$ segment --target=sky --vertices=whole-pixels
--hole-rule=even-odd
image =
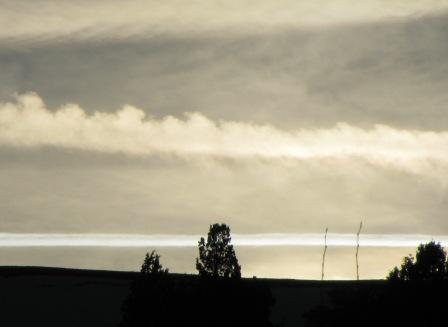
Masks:
[[[327,279],[355,279],[356,232],[361,221],[360,278],[382,278],[421,242],[435,240],[448,245],[448,46],[448,2],[432,0],[320,0],[310,1],[294,0],[96,1],[41,0],[25,1],[0,0],[0,184],[0,265],[31,265],[123,270],[138,270],[145,253],[156,247],[169,271],[195,273],[196,241],[214,223],[229,224],[244,276],[320,279],[324,229],[329,228],[326,274]]]

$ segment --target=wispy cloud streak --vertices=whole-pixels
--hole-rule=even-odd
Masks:
[[[72,39],[123,38],[135,36],[150,36],[155,34],[196,33],[226,30],[226,34],[233,29],[241,33],[247,30],[254,31],[277,27],[294,27],[356,22],[401,17],[436,12],[448,8],[447,2],[436,0],[415,1],[409,0],[365,0],[361,2],[353,0],[323,0],[307,1],[285,0],[260,0],[256,2],[236,0],[220,1],[213,0],[177,1],[133,0],[123,1],[52,1],[48,0],[20,2],[12,0],[2,0],[2,9],[0,13],[0,39],[46,39],[66,37]]]
[[[169,116],[159,119],[146,116],[143,110],[128,105],[114,113],[96,112],[90,116],[76,104],[68,104],[55,111],[48,109],[40,97],[32,92],[18,96],[16,103],[0,103],[0,145],[18,147],[28,147],[51,146],[109,153],[122,153],[133,156],[149,156],[155,154],[168,154],[186,157],[195,155],[240,158],[248,157],[287,158],[304,160],[315,158],[336,158],[355,157],[365,159],[373,163],[383,165],[396,165],[415,170],[424,161],[434,161],[448,164],[448,132],[436,132],[398,129],[383,125],[377,125],[370,129],[364,129],[344,123],[340,123],[330,129],[302,129],[295,131],[284,131],[269,125],[257,125],[244,122],[222,121],[216,122],[199,113],[187,113],[184,119]]]
[[[0,233],[0,247],[195,247],[201,235],[149,235],[127,234],[38,234]],[[324,241],[322,234],[277,234],[234,234],[232,240],[234,245],[242,247],[302,246],[322,246]],[[392,234],[365,234],[360,238],[360,247],[414,247],[421,243],[427,242],[433,239],[439,242],[444,246],[448,246],[448,236],[444,235]],[[348,247],[356,246],[356,234],[333,234],[329,233],[327,239],[327,246]]]

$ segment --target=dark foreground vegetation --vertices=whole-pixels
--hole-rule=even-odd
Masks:
[[[447,306],[446,296],[448,289],[448,281],[412,281],[414,282],[387,283],[375,288],[356,287],[356,283],[345,289],[332,290],[326,296],[325,304],[321,304],[304,314],[307,326],[426,326],[447,326],[446,310]]]
[[[163,267],[160,261],[160,256],[153,251],[145,256],[140,275],[132,284],[130,294],[123,306],[123,319],[119,327],[144,327],[179,326],[183,325],[200,327],[211,326],[221,327],[234,326],[250,326],[271,327],[270,316],[270,310],[274,302],[270,289],[255,279],[251,280],[242,280],[241,275],[241,267],[238,262],[231,240],[229,227],[224,224],[215,224],[210,226],[207,239],[201,238],[198,243],[199,256],[196,260],[196,265],[199,275],[195,280],[175,279],[170,277],[168,269]]]
[[[131,294],[132,281],[141,279],[141,272],[125,272],[56,268],[42,267],[0,267],[0,311],[2,319],[0,326],[12,326],[16,327],[29,326],[62,327],[105,327],[118,326],[124,319],[123,305]],[[328,281],[294,280],[288,279],[242,278],[241,282],[253,283],[266,287],[270,291],[275,302],[270,308],[270,321],[273,326],[305,326],[303,314],[320,304],[321,293],[326,294],[335,290],[351,290],[355,282],[351,281]],[[198,283],[199,275],[168,273],[168,278],[172,279],[175,284],[186,285]],[[361,287],[369,289],[381,288],[386,282],[379,280],[371,281],[363,280],[358,283]],[[212,297],[195,304],[193,313],[198,319],[202,319],[202,308],[203,302],[213,303],[217,294]],[[145,306],[146,315],[158,316],[157,311]],[[226,308],[221,308],[222,313],[226,312]],[[168,312],[172,315],[177,312]]]
[[[381,286],[373,289],[361,287],[355,283],[349,288],[342,290],[334,290],[329,292],[319,305],[303,315],[308,326],[399,326],[448,326],[446,311],[447,307],[448,281],[448,264],[445,251],[440,244],[433,241],[426,244],[421,244],[417,249],[415,258],[411,255],[404,257],[401,266],[392,269],[387,277],[387,282]]]
[[[270,279],[258,278],[255,282],[269,289],[275,302],[270,308],[270,322],[275,326],[293,327],[310,326],[371,326],[378,322],[377,326],[446,326],[446,302],[447,286],[438,282],[426,281],[416,282],[414,286],[408,282],[393,284],[386,280],[334,281],[313,281]],[[140,278],[140,273],[33,267],[0,267],[0,311],[2,318],[1,326],[92,327],[118,326],[123,320],[123,303],[129,298],[132,281]],[[201,320],[205,309],[204,302],[209,306],[215,301],[216,293],[213,297],[189,304],[196,319]],[[178,285],[193,285],[201,277],[197,275],[171,274],[167,275]],[[151,300],[144,308],[145,314],[162,319],[164,315],[177,315],[177,312],[164,311],[160,313],[150,306]],[[221,315],[228,311],[224,308],[232,305],[227,302],[221,310]],[[251,283],[253,278],[242,278],[243,282]],[[394,315],[388,316],[389,311]]]
[[[133,282],[131,294],[125,302],[123,320],[120,326],[215,326],[256,326],[265,327],[272,326],[270,322],[270,308],[274,301],[269,288],[256,280],[233,280],[209,278],[181,279],[162,274],[139,278]]]

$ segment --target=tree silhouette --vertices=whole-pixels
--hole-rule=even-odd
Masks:
[[[152,254],[146,253],[146,255],[144,261],[141,268],[141,273],[145,274],[149,274],[168,273],[168,269],[162,267],[160,263],[160,255],[158,255],[154,250],[150,253]]]
[[[395,267],[391,270],[386,278],[386,279],[391,281],[408,280],[415,280],[415,267],[414,258],[410,253],[409,255],[403,258],[403,261],[400,267],[401,268]]]
[[[443,248],[440,243],[436,243],[432,241],[426,244],[420,244],[417,251],[416,255],[415,270],[416,278],[420,280],[435,279],[444,279],[446,272],[446,254]]]
[[[425,244],[421,244],[418,246],[415,259],[411,254],[403,258],[403,262],[400,268],[396,267],[391,271],[387,277],[387,279],[392,281],[403,280],[439,280],[445,278],[447,273],[446,253],[440,243],[436,243],[433,241]]]
[[[236,257],[233,245],[230,244],[231,239],[230,234],[230,228],[225,224],[214,224],[210,226],[207,238],[207,243],[202,236],[198,244],[199,252],[199,256],[196,260],[196,268],[201,276],[235,278],[241,278],[241,268]]]

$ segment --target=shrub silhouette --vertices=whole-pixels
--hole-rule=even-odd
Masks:
[[[233,245],[230,244],[231,239],[230,234],[230,228],[225,224],[214,224],[210,226],[207,238],[207,243],[202,236],[198,244],[199,252],[199,256],[196,260],[196,267],[200,276],[235,278],[241,278],[241,268],[236,257]]]
[[[160,255],[158,255],[154,250],[150,253],[152,254],[146,253],[144,261],[141,268],[141,273],[146,274],[153,274],[168,273],[168,269],[162,267],[160,263]]]

